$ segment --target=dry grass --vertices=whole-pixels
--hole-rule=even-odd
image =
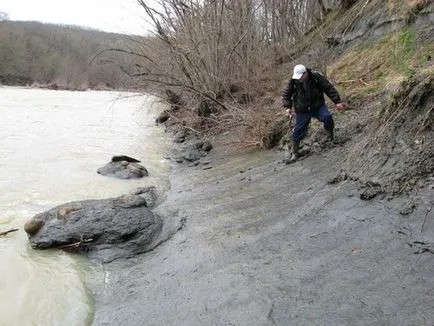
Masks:
[[[338,54],[346,45],[341,45],[327,50],[326,43],[327,37],[331,35],[342,35],[351,30],[362,16],[384,8],[384,3],[378,0],[359,1],[346,12],[335,11],[328,14],[324,23],[298,40],[292,48],[282,51],[281,56],[287,55],[288,60],[278,65],[272,65],[265,71],[261,71],[260,77],[251,77],[249,82],[241,78],[236,85],[239,91],[228,92],[231,98],[225,98],[224,107],[215,114],[205,117],[194,116],[194,109],[197,105],[193,98],[186,102],[190,112],[183,119],[183,124],[205,137],[224,133],[229,130],[237,130],[240,136],[232,141],[236,147],[254,149],[267,148],[274,143],[277,135],[284,135],[285,131],[278,128],[288,128],[275,115],[282,110],[280,96],[292,69],[291,58],[299,58],[309,50],[309,57],[315,66],[324,66],[324,71],[343,96],[345,101],[354,102],[354,107],[362,107],[362,103],[377,101],[378,105],[371,107],[377,115],[384,113],[380,99],[384,99],[384,94],[391,96],[400,90],[404,83],[412,78],[415,69],[421,69],[433,51],[433,45],[416,39],[412,30],[408,28],[385,36],[381,40],[369,41],[345,50],[344,54]],[[409,10],[410,4],[406,1],[389,1],[388,5],[395,13],[398,8],[404,12]],[[310,62],[303,62],[309,66],[313,67]],[[417,4],[424,3],[418,0]],[[416,5],[413,1],[411,5]]]
[[[403,13],[416,7],[422,7],[430,3],[432,1],[430,0],[388,0],[388,5],[389,9]]]

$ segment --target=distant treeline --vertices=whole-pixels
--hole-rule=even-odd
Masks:
[[[0,84],[7,85],[21,85],[46,86],[56,88],[79,89],[134,88],[134,84],[130,77],[122,71],[121,66],[126,67],[135,63],[131,62],[134,58],[120,51],[108,51],[108,49],[130,49],[131,37],[120,34],[109,33],[73,26],[68,26],[49,24],[44,24],[37,22],[18,22],[3,20],[0,24]]]

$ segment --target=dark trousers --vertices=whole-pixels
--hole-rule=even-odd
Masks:
[[[334,121],[332,116],[327,107],[324,103],[319,109],[313,110],[308,113],[296,113],[296,123],[291,137],[293,141],[300,141],[306,136],[311,119],[313,117],[317,119],[322,122],[325,129],[329,131],[334,129]]]

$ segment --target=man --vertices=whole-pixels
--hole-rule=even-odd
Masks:
[[[314,117],[322,122],[330,141],[333,141],[334,133],[334,121],[332,116],[325,104],[324,93],[335,103],[336,109],[343,110],[344,106],[336,89],[325,77],[318,72],[308,69],[303,65],[299,64],[294,67],[293,75],[283,93],[283,105],[287,110],[288,115],[291,117],[293,113],[292,110],[294,108],[296,116],[296,123],[291,137],[292,141],[292,153],[291,157],[287,163],[295,162],[299,156],[300,141],[304,138],[307,133],[311,118]]]

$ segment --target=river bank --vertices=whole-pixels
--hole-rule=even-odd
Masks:
[[[178,230],[171,238],[151,252],[126,260],[117,260],[103,266],[106,281],[92,289],[96,299],[93,325],[374,325],[431,325],[434,318],[432,303],[434,262],[427,243],[433,243],[432,180],[419,189],[417,206],[407,215],[400,214],[406,197],[375,198],[368,201],[359,199],[360,183],[348,179],[335,185],[329,183],[340,171],[339,157],[346,151],[345,147],[337,146],[329,150],[310,156],[292,165],[282,164],[283,152],[273,151],[234,155],[225,154],[223,148],[215,148],[207,157],[211,163],[194,167],[176,164],[170,177],[171,187],[166,200],[157,211],[167,218],[167,227]]]

